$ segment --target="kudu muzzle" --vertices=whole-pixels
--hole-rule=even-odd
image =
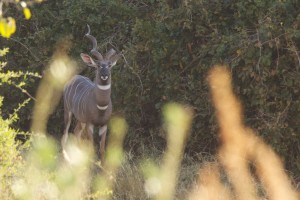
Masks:
[[[105,65],[101,65],[100,70],[99,68],[99,73],[101,80],[105,81],[108,80],[108,79],[110,75],[110,71],[109,66]]]

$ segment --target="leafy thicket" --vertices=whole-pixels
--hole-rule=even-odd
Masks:
[[[0,189],[1,193],[0,195],[1,199],[7,199],[11,198],[10,188],[12,184],[14,178],[21,173],[20,169],[23,164],[21,153],[26,149],[27,145],[20,145],[18,141],[17,143],[15,138],[19,135],[26,136],[26,133],[21,132],[18,130],[11,128],[11,125],[19,119],[17,114],[29,101],[29,99],[24,100],[21,104],[21,101],[16,109],[11,113],[5,118],[3,118],[2,105],[4,97],[0,95],[0,156],[0,180]],[[9,52],[9,48],[5,48],[0,50],[0,86],[4,83],[15,85],[17,88],[22,90],[22,86],[18,86],[10,79],[17,77],[24,75],[25,74],[9,71],[5,73],[1,72],[7,63],[1,58]]]
[[[246,122],[260,132],[265,139],[269,143],[284,157],[287,167],[297,174],[300,174],[300,88],[300,57],[299,53],[300,43],[300,3],[296,1],[225,0],[223,1],[199,0],[181,1],[175,0],[164,1],[160,0],[131,1],[127,0],[66,0],[62,1],[54,0],[35,6],[32,10],[32,20],[17,19],[17,31],[11,40],[0,39],[1,45],[10,47],[12,53],[7,56],[8,62],[7,70],[15,69],[43,73],[58,41],[72,39],[73,46],[70,50],[70,55],[80,63],[79,56],[81,52],[90,52],[90,42],[83,37],[86,31],[86,24],[90,25],[92,32],[98,39],[99,49],[103,52],[112,47],[120,51],[124,50],[124,58],[113,70],[113,99],[114,111],[124,115],[129,124],[130,130],[126,142],[126,147],[138,152],[156,146],[163,149],[164,141],[164,130],[160,130],[161,124],[160,108],[167,102],[174,101],[189,105],[194,109],[193,129],[185,151],[191,155],[201,152],[213,153],[218,142],[216,134],[217,127],[208,92],[207,80],[207,71],[213,64],[220,63],[227,64],[231,68],[236,92],[244,104]],[[6,97],[4,104],[3,113],[7,113],[28,95],[10,87],[0,88]],[[49,132],[59,137],[62,132],[63,109],[61,105],[49,122]],[[16,126],[26,130],[30,122],[30,105],[20,111],[20,121]],[[33,95],[39,81],[37,77],[26,78],[27,92]],[[82,74],[93,78],[93,71],[82,66]]]

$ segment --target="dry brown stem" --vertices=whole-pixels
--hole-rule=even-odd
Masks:
[[[209,78],[209,83],[211,90],[212,98],[216,111],[218,121],[220,128],[220,137],[222,144],[219,150],[219,160],[224,168],[226,173],[233,188],[234,194],[232,197],[228,191],[221,197],[215,194],[221,194],[221,191],[226,191],[219,181],[220,177],[218,168],[212,167],[208,169],[204,168],[201,172],[200,185],[198,189],[194,189],[190,199],[227,199],[231,198],[245,200],[254,200],[259,199],[257,192],[257,185],[250,170],[250,163],[253,163],[257,171],[257,175],[263,186],[268,198],[272,200],[280,200],[285,199],[294,200],[298,199],[296,190],[292,186],[291,182],[284,170],[284,167],[278,155],[254,133],[254,131],[244,125],[243,120],[243,116],[241,104],[237,97],[233,93],[231,82],[231,76],[227,67],[223,66],[216,66],[210,71]]]

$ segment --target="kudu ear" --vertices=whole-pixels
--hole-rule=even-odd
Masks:
[[[80,55],[85,64],[87,64],[89,66],[93,67],[97,67],[96,63],[94,61],[89,55],[82,53]]]
[[[116,66],[117,61],[121,58],[122,54],[123,53],[119,53],[115,55],[114,55],[110,58],[111,64],[112,62],[111,66],[112,68],[115,64]]]

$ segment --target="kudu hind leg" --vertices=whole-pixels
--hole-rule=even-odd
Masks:
[[[77,141],[79,144],[82,139],[82,133],[87,130],[85,130],[86,128],[86,123],[82,123],[79,121],[77,121],[76,128],[75,126],[74,132],[77,138]]]
[[[78,141],[83,139],[86,140],[93,141],[93,134],[94,126],[92,124],[86,123],[82,123],[78,121],[74,130],[74,132],[78,140]]]
[[[72,113],[68,111],[65,111],[64,115],[64,119],[65,127],[63,136],[61,140],[62,148],[64,149],[65,146],[67,142],[69,130],[72,118]]]
[[[103,125],[105,126],[100,127],[99,132],[99,136],[101,137],[100,142],[100,158],[102,163],[104,162],[105,156],[105,145],[106,139],[107,129],[107,125]]]

